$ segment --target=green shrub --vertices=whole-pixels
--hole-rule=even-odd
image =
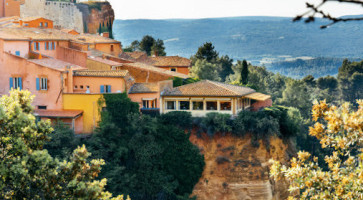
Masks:
[[[190,129],[192,126],[192,117],[190,112],[182,111],[172,111],[174,112],[170,112],[160,115],[158,119],[159,122],[165,125],[173,125],[178,127],[182,129]]]
[[[222,133],[224,134],[232,131],[231,123],[232,125],[231,115],[227,114],[213,113],[209,113],[205,116],[207,117],[202,118],[201,125],[202,128],[204,128],[209,136],[213,136],[216,132]]]

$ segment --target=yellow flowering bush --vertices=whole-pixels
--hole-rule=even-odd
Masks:
[[[292,200],[303,199],[332,199],[336,200],[345,199],[363,199],[363,134],[362,130],[363,124],[363,100],[358,100],[358,110],[352,110],[349,103],[345,103],[339,107],[327,105],[324,100],[319,103],[315,102],[312,111],[312,115],[315,125],[310,127],[309,134],[319,139],[323,148],[332,148],[332,155],[325,156],[325,161],[328,166],[328,170],[324,171],[317,163],[318,157],[312,157],[310,153],[306,152],[299,152],[297,158],[292,158],[290,162],[290,167],[282,165],[277,161],[271,160],[272,165],[270,171],[271,176],[276,180],[286,180],[290,184],[289,189],[290,195],[288,199]]]

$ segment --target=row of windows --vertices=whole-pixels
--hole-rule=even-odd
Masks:
[[[56,43],[54,42],[45,42],[45,46],[44,44],[45,50],[55,50],[56,48]],[[34,42],[34,50],[40,50],[40,42]]]
[[[143,100],[142,102],[143,108],[147,108],[145,109],[150,108],[156,108],[157,107],[156,104],[157,106],[156,102],[157,103],[156,99],[154,100]]]
[[[9,83],[10,89],[18,89],[22,90],[23,86],[22,82],[22,78],[20,77],[10,77],[9,79]],[[36,78],[36,89],[39,90],[48,90],[48,79],[46,78]]]
[[[189,104],[192,104],[192,110],[204,110],[204,102],[202,101],[191,101],[193,102],[187,101],[179,101],[178,103],[179,105],[178,106],[179,110],[190,110],[191,105]],[[206,104],[206,109],[209,110],[218,110],[218,102],[214,101],[207,101]],[[230,101],[226,101],[224,102],[220,102],[220,110],[225,111],[230,111],[231,109],[231,103]],[[166,109],[169,110],[176,110],[176,101],[166,101]]]
[[[41,22],[39,24],[40,27],[43,27],[44,24],[44,27],[48,27],[48,22],[43,22],[45,23]]]

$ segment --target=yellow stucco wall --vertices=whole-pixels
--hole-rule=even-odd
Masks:
[[[87,68],[90,70],[111,70],[112,66],[109,65],[104,63],[99,62],[89,59],[87,59]]]
[[[83,110],[83,133],[88,133],[86,134],[92,133],[98,124],[100,117],[98,102],[98,101],[102,95],[103,94],[63,94],[63,109],[68,110]]]

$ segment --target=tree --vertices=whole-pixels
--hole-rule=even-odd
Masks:
[[[157,56],[166,56],[165,48],[163,40],[157,39],[151,48],[151,52],[152,50],[151,54]]]
[[[233,73],[232,67],[233,65],[233,59],[229,58],[228,54],[223,56],[218,58],[217,63],[219,63],[221,66],[221,70],[219,74],[219,76],[221,79],[221,81],[225,81],[228,76]]]
[[[321,30],[322,29],[326,28],[334,24],[339,22],[358,21],[363,20],[363,17],[334,17],[332,16],[322,9],[323,5],[327,4],[328,3],[335,2],[346,3],[352,5],[363,6],[363,2],[359,0],[332,0],[328,1],[326,0],[321,0],[321,2],[317,5],[306,2],[306,5],[308,9],[308,11],[307,11],[301,15],[296,16],[293,20],[294,21],[300,21],[303,17],[308,16],[305,20],[304,19],[305,23],[310,23],[315,21],[315,19],[316,15],[320,15],[323,18],[329,20],[331,23],[324,25],[320,26]]]
[[[193,56],[192,60],[197,60],[197,59],[201,60],[204,59],[208,62],[215,62],[217,60],[218,56],[218,52],[215,50],[213,49],[215,48],[211,42],[207,42],[202,45],[204,46],[199,47],[197,53]]]
[[[130,46],[132,50],[132,51],[136,51],[140,49],[140,42],[138,40],[134,40],[131,44]]]
[[[147,35],[143,37],[140,43],[140,50],[145,51],[149,57],[151,54],[151,50],[153,49],[151,49],[155,42],[155,39],[152,37],[148,35]]]
[[[314,77],[311,75],[309,75],[305,77],[301,80],[306,84],[306,85],[310,87],[314,87],[316,86],[316,82]]]
[[[221,68],[220,65],[210,63],[206,60],[197,60],[190,70],[190,75],[194,78],[201,79],[201,80],[205,79],[210,80],[219,81],[221,80],[219,76],[220,68]]]
[[[290,184],[289,190],[291,195],[288,199],[360,199],[363,195],[363,189],[361,183],[363,179],[362,175],[363,169],[362,161],[363,155],[363,134],[362,130],[363,118],[363,100],[356,101],[360,105],[357,111],[351,111],[349,103],[345,103],[339,108],[327,105],[325,101],[316,102],[312,109],[314,125],[309,130],[309,135],[316,137],[320,142],[323,149],[332,149],[332,154],[325,157],[325,161],[328,166],[328,170],[324,170],[317,164],[318,158],[316,157],[311,158],[310,153],[302,151],[298,153],[298,157],[291,160],[290,167],[283,166],[277,161],[272,161],[271,176],[276,180],[287,180]]]
[[[100,36],[102,33],[102,29],[101,24],[100,22],[98,32]]]
[[[339,68],[338,76],[338,80],[340,88],[340,96],[342,100],[347,101],[353,103],[355,99],[361,99],[363,95],[363,93],[361,87],[361,83],[362,79],[361,78],[363,75],[363,61],[359,62],[349,62],[348,60],[344,60],[341,68]]]
[[[337,79],[331,76],[325,76],[327,77],[322,77],[317,80],[317,86],[318,88],[323,90],[325,89],[329,89],[331,91],[336,90],[338,86],[338,82]]]
[[[43,150],[43,146],[48,139],[48,136],[53,130],[50,125],[50,121],[36,121],[31,104],[34,97],[30,95],[30,91],[25,91],[11,90],[9,96],[5,95],[0,98],[0,147],[1,151],[0,158],[0,199],[112,199],[112,194],[104,190],[107,180],[96,181],[95,179],[100,172],[101,166],[105,164],[103,160],[96,160],[86,161],[90,155],[84,146],[78,147],[68,161],[60,161],[51,157],[46,150]],[[124,199],[120,196],[114,199]]]
[[[248,83],[248,74],[249,74],[247,61],[245,60],[244,59],[242,63],[241,78],[241,83],[245,85]]]

